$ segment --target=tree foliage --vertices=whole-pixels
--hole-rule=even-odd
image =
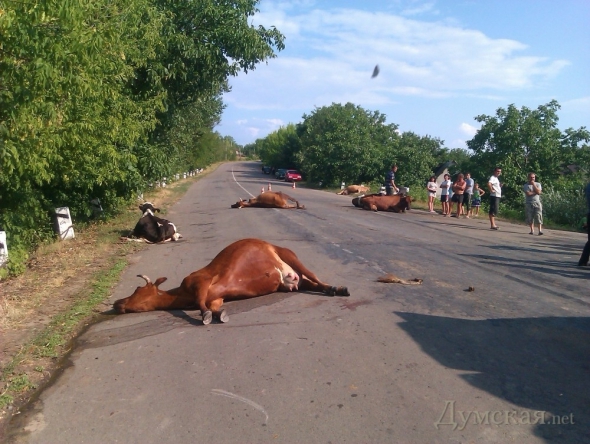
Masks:
[[[303,122],[298,125],[297,133],[301,141],[301,148],[296,157],[302,170],[312,182],[322,182],[327,185],[339,185],[342,181],[348,183],[367,182],[384,173],[384,167],[388,153],[392,152],[398,140],[397,125],[385,123],[386,116],[380,113],[368,111],[351,103],[345,105],[337,104],[315,109],[311,114],[303,116]]]
[[[294,168],[298,166],[296,155],[300,150],[301,145],[295,124],[290,124],[285,127],[282,127],[266,136],[264,139],[257,139],[252,148],[265,165],[270,165],[281,168]]]
[[[559,104],[554,100],[533,110],[523,107],[519,110],[513,105],[509,105],[507,109],[499,108],[495,116],[479,115],[476,120],[483,124],[472,140],[468,141],[468,146],[474,154],[472,159],[475,171],[479,177],[489,178],[495,166],[502,167],[503,194],[508,204],[514,206],[522,201],[522,187],[528,172],[535,172],[539,180],[548,184],[556,184],[562,181],[568,165],[577,164],[583,166],[588,173],[588,162],[579,164],[587,154],[588,147],[580,144],[590,141],[590,133],[583,127],[577,130],[569,129],[563,133],[557,128]]]
[[[51,211],[58,206],[69,206],[75,219],[79,221],[88,213],[88,200],[98,196],[108,211],[155,179],[223,159],[227,152],[225,142],[212,130],[223,110],[221,95],[228,90],[228,77],[251,69],[283,48],[283,35],[274,28],[254,27],[247,22],[256,11],[256,0],[95,0],[36,0],[24,2],[0,0],[0,228],[8,232],[10,246],[33,245],[51,234]]]

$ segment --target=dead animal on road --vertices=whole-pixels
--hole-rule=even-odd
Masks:
[[[377,212],[378,211],[389,211],[398,213],[400,212],[404,213],[406,210],[410,210],[410,206],[412,199],[411,197],[399,194],[390,196],[377,194],[370,194],[372,195],[360,196],[352,199],[353,205],[360,208]]]
[[[382,276],[377,279],[378,282],[387,283],[397,283],[405,285],[418,285],[422,284],[423,280],[423,279],[416,278],[408,280],[402,279],[390,273],[387,274],[383,276]]]
[[[204,324],[211,324],[213,317],[227,323],[229,319],[226,310],[221,306],[226,301],[251,298],[277,292],[304,291],[318,292],[332,296],[350,296],[347,287],[336,287],[324,283],[312,272],[303,265],[294,252],[289,249],[273,245],[259,239],[242,239],[231,244],[222,250],[208,265],[184,278],[180,286],[167,291],[157,288],[168,278],[160,277],[153,284],[148,276],[138,275],[146,281],[146,286],[136,288],[131,296],[114,302],[114,308],[117,313],[127,313],[179,309],[200,309]]]
[[[300,205],[298,201],[284,193],[280,192],[269,191],[261,194],[254,198],[252,198],[247,201],[241,199],[230,207],[233,208],[245,208],[249,207],[270,208],[293,209],[305,209],[305,205]],[[289,204],[289,202],[294,202],[294,204]]]
[[[369,187],[362,185],[349,185],[338,193],[336,194],[341,195],[345,195],[361,193],[365,193],[369,191],[370,189]]]

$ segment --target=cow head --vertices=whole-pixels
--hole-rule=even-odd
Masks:
[[[122,314],[132,312],[141,312],[154,310],[157,305],[158,295],[158,286],[168,279],[165,277],[160,277],[153,283],[146,275],[137,275],[146,281],[146,285],[142,287],[137,287],[134,293],[130,296],[116,301],[113,306],[116,312]]]
[[[160,209],[155,207],[151,202],[146,202],[140,205],[139,204],[139,208],[142,212],[144,214],[149,211],[152,215],[156,212],[160,212]]]
[[[352,199],[352,204],[356,207],[361,207],[360,202],[363,197],[366,197],[363,195],[356,197]]]
[[[246,202],[242,199],[239,200],[239,201],[234,204],[231,205],[231,208],[242,208]]]
[[[402,197],[399,204],[399,208],[401,212],[404,212],[411,209],[411,205],[412,198],[409,196],[406,196]]]

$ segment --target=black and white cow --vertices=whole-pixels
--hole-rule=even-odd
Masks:
[[[151,202],[146,202],[138,206],[143,213],[136,225],[132,233],[132,236],[143,239],[149,243],[158,243],[170,241],[176,241],[183,236],[179,233],[178,233],[175,225],[168,220],[155,216],[155,212],[160,212],[160,209],[155,207]]]

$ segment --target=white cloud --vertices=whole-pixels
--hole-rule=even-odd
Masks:
[[[567,100],[560,103],[562,105],[562,109],[565,109],[569,111],[583,111],[588,112],[590,109],[590,96],[586,97],[583,97],[575,99]]]
[[[459,125],[459,130],[463,133],[467,135],[471,138],[477,133],[478,130],[479,129],[467,123],[461,123],[460,127]]]
[[[261,131],[260,132],[260,128],[252,127],[248,127],[246,130],[249,135],[254,138],[258,137]]]
[[[393,103],[401,96],[440,98],[461,95],[497,96],[511,91],[534,87],[557,75],[570,63],[565,60],[553,60],[529,54],[528,46],[515,40],[490,38],[478,30],[466,29],[443,22],[420,21],[384,12],[370,12],[349,9],[311,10],[293,8],[286,3],[274,4],[268,1],[268,8],[254,20],[267,26],[276,25],[286,36],[287,51],[248,74],[232,79],[233,92],[225,97],[226,102],[243,109],[299,109],[308,111],[314,107],[349,101],[367,106]],[[380,64],[380,75],[374,79],[370,78],[374,64]],[[433,3],[424,3],[417,6],[422,12],[433,10]]]
[[[412,6],[403,10],[400,14],[407,16],[411,16],[420,15],[426,13],[431,13],[438,14],[438,11],[434,7],[434,3],[430,2],[430,3],[415,4]]]

